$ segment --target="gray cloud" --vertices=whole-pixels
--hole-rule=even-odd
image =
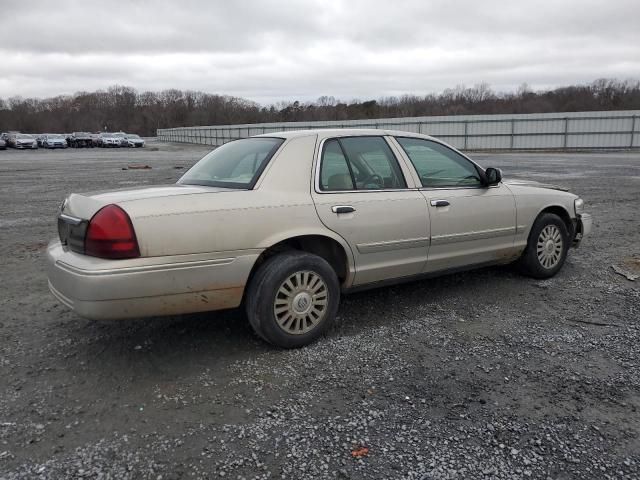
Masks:
[[[136,1],[132,2],[11,0],[3,2],[3,18],[0,33],[0,96],[45,96],[99,89],[114,84],[130,85],[140,90],[172,88],[189,89],[236,95],[267,103],[283,99],[313,99],[325,94],[347,99],[411,93],[423,94],[458,85],[487,82],[497,89],[511,89],[525,81],[535,88],[591,81],[600,77],[640,78],[640,2],[633,0],[602,1],[578,0],[525,2],[503,1],[409,1],[391,3],[379,0],[239,1]]]

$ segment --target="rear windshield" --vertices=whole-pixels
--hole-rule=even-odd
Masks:
[[[285,140],[279,138],[256,137],[238,140],[227,143],[209,153],[191,168],[178,182],[179,184],[196,185],[244,189],[251,189],[266,166],[268,162]]]

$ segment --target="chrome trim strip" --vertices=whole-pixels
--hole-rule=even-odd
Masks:
[[[50,291],[58,300],[69,308],[74,309],[74,303],[72,300],[65,296],[60,292],[52,285],[51,281],[48,280],[48,286]]]
[[[59,217],[61,219],[66,223],[76,226],[82,223],[83,219],[65,214],[60,214]]]
[[[501,181],[500,184],[493,185],[487,186],[453,186],[431,187],[420,187],[419,190],[422,191],[448,190],[459,190],[463,189],[470,190],[475,190],[482,189],[484,190],[494,188],[498,188],[502,183]]]
[[[234,262],[237,258],[224,258],[222,259],[202,260],[198,261],[174,263],[168,264],[163,264],[132,267],[118,268],[95,270],[91,270],[75,267],[60,260],[56,261],[56,266],[71,273],[86,276],[101,276],[125,274],[143,273],[152,272],[164,272],[174,270],[227,265]]]
[[[420,238],[408,239],[393,241],[377,242],[362,244],[357,244],[356,246],[359,252],[363,254],[376,253],[385,251],[415,248],[428,247],[430,242],[429,237],[422,237]]]
[[[431,245],[439,245],[484,239],[510,235],[514,235],[516,231],[515,227],[506,227],[501,228],[472,232],[468,232],[451,234],[432,236],[431,241]]]
[[[321,194],[337,194],[360,193],[369,193],[392,192],[399,192],[414,191],[418,191],[418,188],[408,188],[404,189],[385,189],[351,190],[347,190],[321,191],[317,191],[314,193]]]
[[[524,233],[526,231],[527,227],[527,225],[517,225],[516,228],[516,234]]]

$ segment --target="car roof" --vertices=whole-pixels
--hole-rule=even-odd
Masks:
[[[331,137],[352,136],[379,136],[388,135],[410,137],[438,140],[427,135],[410,132],[384,129],[363,129],[341,128],[324,128],[322,129],[314,129],[273,132],[255,135],[255,137],[278,137],[287,139],[307,136],[312,135],[317,135],[322,139]]]

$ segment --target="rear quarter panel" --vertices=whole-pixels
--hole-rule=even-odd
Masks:
[[[289,139],[270,162],[254,190],[239,190],[202,194],[132,200],[119,203],[131,217],[143,256],[183,255],[196,253],[253,250],[263,250],[282,240],[300,235],[319,234],[332,237],[348,249],[346,242],[325,228],[319,220],[310,194],[314,152],[317,134]]]

